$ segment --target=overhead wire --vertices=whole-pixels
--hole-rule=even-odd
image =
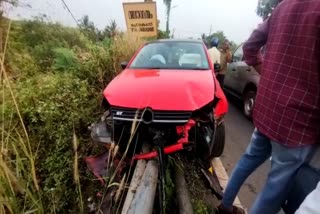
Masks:
[[[78,21],[75,17],[73,13],[71,11],[69,7],[65,1],[66,0],[61,0],[64,6],[67,10],[77,25],[80,29],[81,31],[82,29]]]

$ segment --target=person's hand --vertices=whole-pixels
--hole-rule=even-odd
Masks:
[[[261,74],[262,66],[262,64],[258,64],[253,66],[257,73],[258,72],[260,74]]]

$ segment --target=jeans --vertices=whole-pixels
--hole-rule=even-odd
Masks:
[[[280,209],[283,202],[285,201],[292,178],[301,165],[309,160],[313,150],[313,146],[307,146],[295,148],[290,148],[272,141],[267,137],[255,129],[251,139],[251,141],[247,149],[238,162],[232,173],[228,184],[225,190],[222,202],[223,206],[227,208],[231,208],[234,200],[237,195],[240,188],[249,175],[255,171],[255,169],[265,162],[272,155],[271,166],[271,170],[268,175],[266,183],[262,191],[258,196],[250,212],[253,214],[276,214]]]

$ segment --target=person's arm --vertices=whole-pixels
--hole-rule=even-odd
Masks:
[[[245,62],[249,65],[254,67],[259,74],[261,70],[261,68],[262,58],[260,50],[266,44],[268,36],[270,18],[259,25],[257,29],[255,29],[247,41],[245,42],[243,47],[244,55]]]

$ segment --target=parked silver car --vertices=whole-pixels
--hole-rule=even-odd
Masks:
[[[226,72],[224,83],[224,88],[226,92],[238,98],[242,101],[244,115],[250,119],[251,119],[254,105],[257,88],[260,78],[260,76],[255,70],[252,66],[248,66],[243,60],[243,43],[235,50],[232,56],[232,61],[228,65],[227,74]]]

